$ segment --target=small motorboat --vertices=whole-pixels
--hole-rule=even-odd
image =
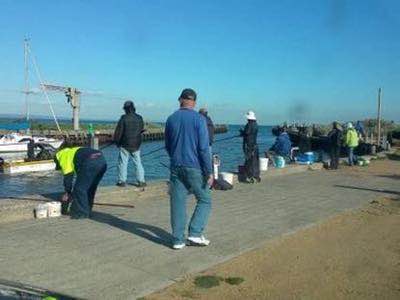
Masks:
[[[33,138],[34,144],[46,144],[51,146],[56,149],[60,147],[64,140],[62,140],[51,138],[36,136],[24,135],[17,133],[12,133],[4,135],[0,138],[0,153],[27,152],[29,143]]]

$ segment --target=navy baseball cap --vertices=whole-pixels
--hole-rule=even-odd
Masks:
[[[196,101],[197,97],[197,96],[196,92],[193,89],[187,88],[182,91],[180,96],[179,99],[190,100]]]

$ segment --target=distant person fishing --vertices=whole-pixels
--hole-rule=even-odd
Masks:
[[[354,153],[355,148],[358,147],[359,143],[359,136],[356,130],[351,122],[350,121],[347,125],[347,130],[345,136],[345,144],[347,148],[348,154],[348,162],[349,166],[353,166],[355,165],[357,161],[357,157]]]
[[[340,126],[338,122],[337,123],[336,121],[332,123],[332,129],[328,134],[329,143],[330,149],[330,169],[336,170],[339,166],[339,160],[342,143],[342,138],[343,134]]]
[[[142,116],[136,113],[136,109],[134,103],[129,100],[124,103],[123,107],[125,114],[121,116],[114,133],[114,140],[119,149],[118,166],[118,180],[116,185],[120,187],[125,187],[127,179],[127,171],[129,159],[132,158],[136,173],[136,185],[139,187],[144,187],[146,186],[144,169],[141,160],[140,148],[142,141],[142,134],[144,131],[144,124]]]
[[[288,134],[286,131],[285,127],[276,127],[272,129],[272,133],[276,136],[276,139],[274,143],[265,154],[267,158],[273,160],[276,156],[280,156],[284,158],[287,162],[291,162],[291,152],[292,144]]]
[[[208,131],[209,137],[209,143],[211,149],[213,142],[214,144],[215,128],[213,122],[211,118],[208,114],[208,110],[205,108],[201,108],[199,111],[200,114],[205,117]]]
[[[261,181],[260,175],[259,154],[259,150],[257,142],[258,126],[255,113],[252,111],[248,111],[246,115],[247,123],[245,128],[240,130],[240,134],[243,138],[243,149],[245,158],[245,162],[246,182],[250,183],[259,182]]]

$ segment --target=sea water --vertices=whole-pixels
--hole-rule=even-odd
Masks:
[[[24,195],[37,194],[45,194],[63,191],[63,181],[60,172],[56,171],[51,171],[47,172],[42,172],[10,175],[0,174],[0,198],[11,197],[20,197]],[[238,165],[243,164],[244,160],[242,145],[242,138],[238,137],[230,139],[229,138],[239,135],[239,129],[244,126],[234,125],[230,125],[227,133],[215,135],[215,142],[212,147],[212,152],[219,155],[221,162],[220,171],[230,172],[237,171]],[[164,141],[144,142],[141,147],[142,161],[145,171],[146,182],[169,178],[169,169],[168,171],[169,160],[165,150],[158,151],[149,155],[145,154],[164,146]],[[102,180],[100,185],[104,186],[115,185],[117,177],[118,148],[113,145],[102,150],[107,161],[108,169]],[[274,138],[271,133],[271,126],[259,126],[258,140],[260,156],[263,156],[264,151],[272,145]],[[128,167],[128,182],[134,182],[134,169],[131,161]],[[224,139],[221,143],[217,141]]]

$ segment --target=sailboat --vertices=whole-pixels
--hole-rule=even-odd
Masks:
[[[46,144],[56,149],[60,147],[63,142],[63,140],[38,136],[33,136],[29,134],[30,130],[30,118],[28,96],[31,92],[29,91],[28,78],[29,69],[28,56],[30,52],[29,42],[27,38],[24,41],[24,58],[25,66],[24,70],[25,74],[25,91],[24,89],[26,108],[26,116],[24,122],[17,122],[9,124],[0,124],[0,129],[15,131],[10,133],[0,136],[0,153],[4,153],[27,152],[29,143],[32,139],[35,144]],[[41,90],[44,92],[49,104],[55,122],[59,131],[61,131],[53,109],[50,102],[47,94],[45,90]],[[37,67],[36,62],[32,56],[34,65],[36,68],[37,75],[42,82],[41,77]],[[25,134],[21,134],[20,131],[25,131]]]

